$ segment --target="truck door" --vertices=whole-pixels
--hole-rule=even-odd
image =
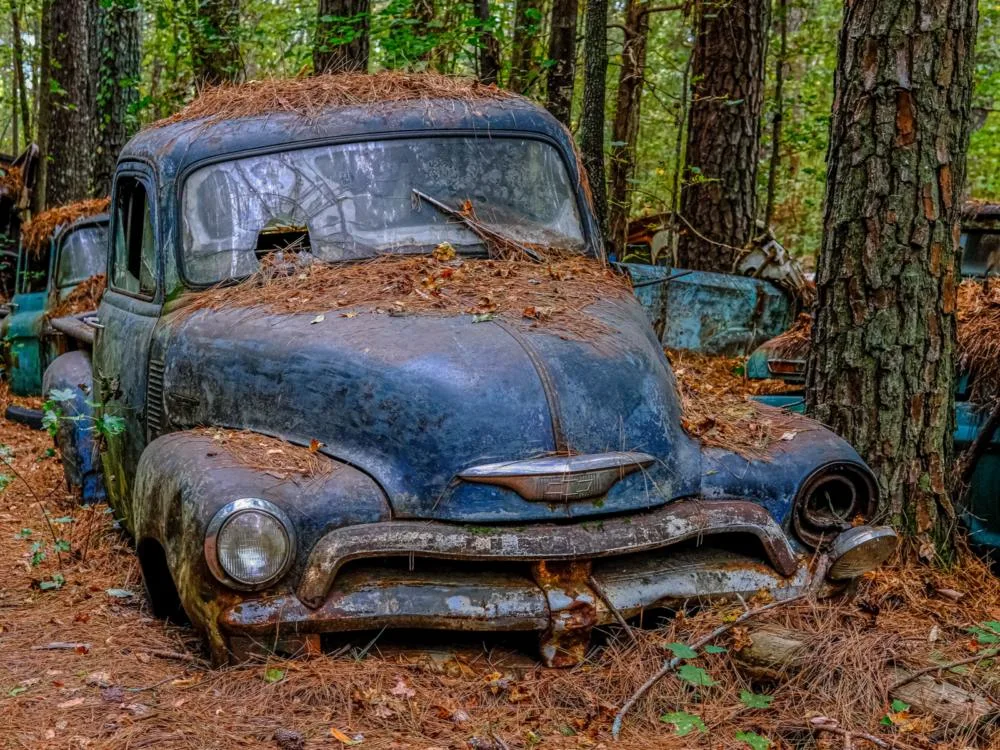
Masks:
[[[146,442],[145,430],[147,373],[151,337],[162,307],[161,265],[159,261],[155,181],[152,174],[143,166],[118,168],[113,191],[108,278],[108,287],[98,310],[93,363],[96,389],[106,415],[121,417],[125,430],[107,438],[104,460],[104,478],[109,500],[118,512],[128,517],[128,501],[137,463]]]

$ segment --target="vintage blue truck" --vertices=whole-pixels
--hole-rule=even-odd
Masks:
[[[988,551],[1000,550],[1000,432],[994,434],[971,477],[962,516],[971,544]],[[763,344],[751,354],[746,363],[747,377],[754,379],[778,378],[793,386],[787,394],[756,397],[763,403],[804,413],[805,371],[810,339],[806,336],[780,336]],[[1000,283],[1000,278],[992,279],[1000,274],[1000,204],[975,202],[964,207],[960,242],[962,249],[962,277],[968,279],[991,279],[991,283]],[[970,379],[975,373],[959,373],[956,395],[956,411],[955,452],[960,453],[971,445],[987,420],[988,410],[970,400]]]
[[[46,366],[67,349],[67,340],[64,334],[52,325],[52,315],[79,285],[106,273],[108,240],[108,216],[104,214],[83,217],[59,227],[35,247],[27,247],[23,241],[18,254],[15,294],[2,310],[6,315],[0,323],[0,336],[3,342],[3,375],[7,380],[11,392],[18,396],[42,396],[42,376]],[[8,416],[23,420],[32,416],[20,407],[12,407]]]
[[[415,76],[404,90],[420,97],[364,99],[328,102],[320,111],[297,112],[295,88],[275,94],[275,111],[228,119],[225,112],[175,120],[140,132],[122,151],[114,178],[107,291],[95,317],[93,356],[74,351],[49,366],[45,386],[54,392],[76,391],[80,410],[101,403],[92,419],[120,420],[103,445],[103,475],[109,501],[133,537],[153,612],[167,616],[185,614],[204,635],[217,664],[262,650],[316,650],[330,633],[388,627],[537,632],[545,664],[571,665],[583,658],[593,627],[649,609],[770,590],[778,599],[812,589],[829,593],[881,563],[896,545],[893,531],[877,526],[878,498],[871,472],[845,440],[809,421],[793,441],[777,441],[768,460],[747,460],[734,451],[703,447],[684,432],[674,377],[644,310],[632,295],[600,297],[584,310],[589,320],[616,333],[597,342],[563,336],[519,318],[458,313],[403,314],[390,303],[287,310],[197,304],[223,285],[281,267],[272,260],[291,245],[310,262],[346,269],[386,254],[455,253],[455,274],[468,264],[492,262],[485,237],[419,197],[464,210],[535,257],[539,285],[546,282],[545,246],[604,262],[597,226],[571,136],[552,116],[526,99],[471,85],[456,99],[453,82],[441,95],[432,76]],[[73,430],[61,434],[64,462],[78,459]],[[303,468],[279,469],[268,459],[295,455]],[[262,450],[250,457],[239,449],[248,434]],[[320,77],[309,102],[314,109],[328,86]],[[246,85],[255,102],[270,82]]]

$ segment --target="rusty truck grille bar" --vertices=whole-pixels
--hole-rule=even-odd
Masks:
[[[310,554],[298,591],[299,600],[313,608],[322,605],[342,565],[355,559],[411,556],[444,559],[505,562],[549,561],[604,558],[653,550],[700,536],[723,533],[750,533],[759,539],[773,567],[786,577],[796,570],[795,552],[782,528],[766,510],[756,503],[738,500],[713,500],[709,501],[677,501],[655,511],[568,524],[539,524],[521,528],[495,527],[487,529],[430,521],[393,521],[345,527],[330,532],[320,539]]]

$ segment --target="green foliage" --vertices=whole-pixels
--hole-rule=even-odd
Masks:
[[[758,694],[743,689],[740,694],[740,699],[743,704],[749,708],[754,709],[764,709],[769,708],[774,699],[773,696]]]
[[[265,670],[263,678],[265,682],[271,684],[279,682],[285,678],[285,671],[274,667],[270,667]]]
[[[664,648],[671,651],[675,657],[685,659],[692,659],[697,657],[697,652],[689,646],[687,644],[674,642],[676,643],[669,643],[664,645]]]
[[[677,678],[696,686],[703,687],[713,686],[718,684],[704,669],[690,664],[685,663],[679,666],[676,671]]]
[[[744,743],[753,750],[768,750],[772,744],[769,739],[751,731],[741,731],[736,733],[735,738],[736,740]]]
[[[674,725],[674,733],[678,736],[685,736],[695,731],[702,733],[707,732],[707,728],[703,721],[699,716],[683,711],[677,711],[664,714],[659,718],[661,722]]]

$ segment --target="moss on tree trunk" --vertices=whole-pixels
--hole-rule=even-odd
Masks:
[[[857,0],[847,4],[840,40],[831,129],[823,240],[817,271],[818,304],[807,378],[807,401],[812,414],[851,441],[876,473],[891,520],[899,529],[919,537],[923,556],[947,549],[954,515],[948,492],[953,427],[955,320],[960,200],[964,181],[977,14],[975,0],[937,0],[929,4],[908,0]]]

